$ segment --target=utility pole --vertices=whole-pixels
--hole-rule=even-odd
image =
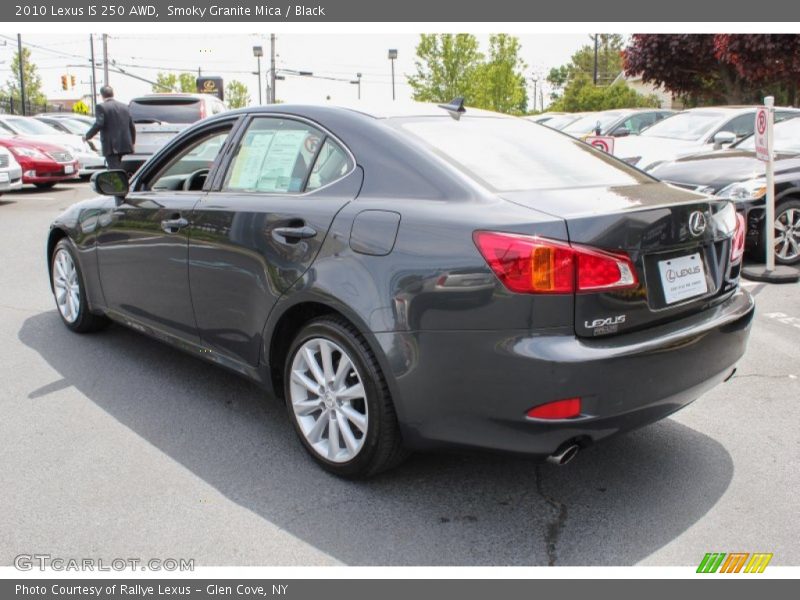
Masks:
[[[89,38],[90,44],[91,73],[91,111],[94,116],[97,97],[96,99],[96,66],[94,49],[93,34],[90,34]]]
[[[108,54],[108,34],[104,33],[102,38],[103,44],[103,66],[104,86],[110,86],[109,77]]]
[[[539,77],[535,76],[532,78],[533,86],[533,109],[534,113],[536,111],[537,103],[537,90],[538,78]]]
[[[594,36],[594,59],[593,80],[595,87],[598,83],[598,54],[599,34],[595,33]]]
[[[276,58],[275,33],[270,34],[270,84],[269,103],[274,104],[276,101],[276,91],[275,87],[276,81]]]
[[[24,73],[24,64],[23,49],[21,39],[21,34],[17,34],[18,48],[18,57],[20,85],[21,115],[26,116],[26,95]]]

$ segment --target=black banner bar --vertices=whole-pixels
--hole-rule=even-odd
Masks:
[[[761,579],[746,576],[731,578],[710,575],[698,580],[567,580],[547,579],[525,580],[344,580],[340,579],[276,580],[107,579],[81,580],[74,579],[6,580],[0,582],[0,596],[5,600],[86,600],[90,599],[113,600],[151,599],[188,600],[260,600],[269,599],[312,600],[346,598],[392,600],[413,600],[454,598],[465,600],[501,599],[506,600],[529,600],[537,598],[646,598],[650,600],[672,600],[676,598],[699,597],[699,593],[716,596],[723,594],[730,600],[756,597],[783,598],[794,597],[790,590],[797,587],[793,580]]]
[[[47,22],[80,21],[96,23],[121,22],[381,22],[704,22],[716,24],[722,22],[786,22],[800,21],[800,4],[778,0],[743,1],[731,0],[721,3],[716,0],[671,0],[667,2],[645,2],[641,0],[573,0],[569,2],[540,2],[520,0],[492,0],[484,2],[461,0],[413,0],[391,1],[365,0],[322,0],[296,3],[291,0],[216,0],[145,0],[141,2],[128,0],[109,0],[103,4],[94,0],[18,1],[0,3],[0,20],[7,22]]]

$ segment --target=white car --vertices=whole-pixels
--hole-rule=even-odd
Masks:
[[[0,194],[18,189],[22,187],[22,171],[21,167],[11,152],[4,147],[0,147]]]
[[[105,169],[105,159],[95,151],[78,135],[66,134],[34,118],[11,115],[0,115],[0,134],[14,135],[35,140],[42,141],[63,147],[69,150],[79,162],[78,176],[88,176],[97,171]]]
[[[662,163],[701,152],[723,148],[753,134],[756,106],[740,107],[714,107],[690,109],[676,114],[652,125],[639,135],[619,138],[615,141],[614,155],[647,172]],[[800,110],[789,108],[777,108],[775,114],[775,122],[799,115]]]

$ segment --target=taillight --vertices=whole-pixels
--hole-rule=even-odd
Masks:
[[[202,119],[206,117],[206,108],[205,103],[201,101],[200,104],[200,119]]]
[[[473,236],[477,247],[490,267],[507,289],[518,293],[557,294],[631,288],[637,286],[638,282],[633,264],[628,256],[581,246],[573,246],[566,242],[518,234],[478,231]]]
[[[731,264],[739,263],[744,253],[746,232],[746,222],[744,216],[740,213],[736,212],[736,226],[731,246]]]
[[[551,402],[534,407],[527,412],[527,416],[531,418],[544,419],[564,419],[573,418],[579,416],[581,412],[581,399],[576,397]]]

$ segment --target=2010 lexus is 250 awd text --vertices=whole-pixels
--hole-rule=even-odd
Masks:
[[[285,400],[288,415],[308,453],[329,471],[352,478],[371,475],[397,464],[409,451],[440,447],[472,447],[538,455],[562,464],[594,441],[665,418],[731,375],[746,346],[755,303],[739,283],[745,227],[730,201],[672,187],[571,137],[522,119],[466,108],[456,101],[444,106],[413,104],[382,111],[328,106],[271,106],[228,112],[197,122],[160,150],[129,181],[121,171],[105,171],[92,177],[98,197],[74,205],[53,222],[46,247],[52,287],[62,321],[75,332],[90,332],[114,320],[242,374]]]

